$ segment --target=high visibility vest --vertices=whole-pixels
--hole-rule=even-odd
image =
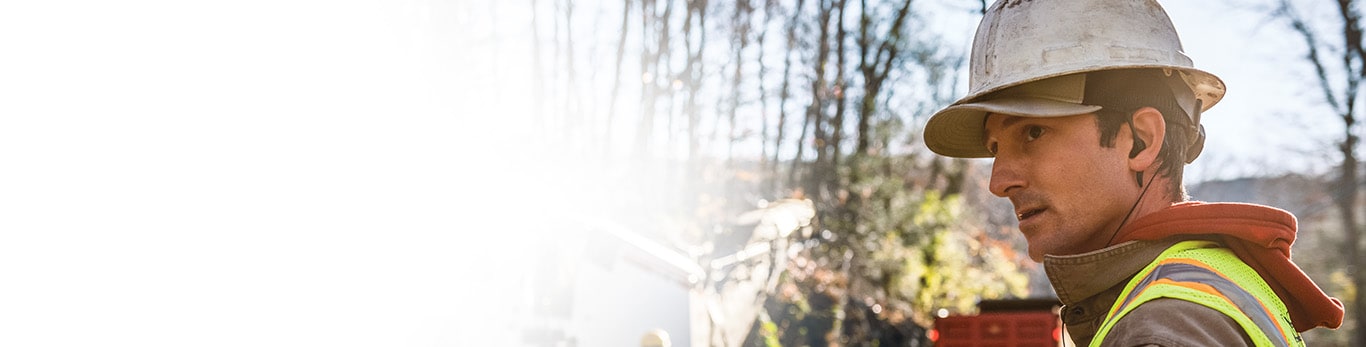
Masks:
[[[1090,345],[1099,346],[1105,337],[1120,319],[1143,303],[1160,298],[1170,298],[1188,301],[1214,309],[1233,319],[1247,334],[1256,346],[1304,346],[1304,342],[1291,323],[1285,305],[1254,269],[1247,265],[1228,249],[1210,241],[1182,241],[1168,248],[1133,278],[1126,286],[1108,313]]]

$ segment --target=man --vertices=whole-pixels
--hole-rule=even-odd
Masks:
[[[1043,263],[1060,300],[1064,303],[1063,320],[1074,341],[1081,345],[1227,346],[1232,345],[1285,346],[1304,345],[1298,333],[1319,326],[1335,328],[1342,324],[1342,303],[1324,294],[1288,257],[1296,226],[1294,217],[1285,211],[1257,205],[1188,202],[1182,183],[1183,166],[1198,157],[1205,139],[1200,113],[1217,104],[1226,89],[1218,77],[1195,68],[1185,55],[1169,18],[1154,0],[998,0],[986,13],[976,35],[971,58],[970,94],[934,115],[925,126],[925,143],[938,154],[955,157],[995,157],[989,191],[1012,202],[1032,258]]]

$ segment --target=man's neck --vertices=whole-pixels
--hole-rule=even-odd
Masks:
[[[1158,176],[1151,179],[1145,184],[1144,189],[1138,189],[1136,195],[1132,196],[1134,202],[1132,208],[1128,210],[1126,215],[1118,216],[1117,222],[1108,226],[1109,229],[1098,232],[1091,248],[1093,250],[1109,247],[1115,243],[1115,236],[1127,225],[1145,216],[1170,207],[1183,199],[1171,199],[1170,189],[1166,189],[1171,183],[1169,178]]]

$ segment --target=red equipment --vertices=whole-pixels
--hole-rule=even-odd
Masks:
[[[998,346],[1039,347],[1049,347],[1072,346],[1071,341],[1065,334],[1059,314],[1060,303],[1053,299],[1023,299],[1019,300],[985,300],[979,303],[980,314],[972,316],[950,316],[936,319],[935,326],[928,334],[935,346],[946,347]]]

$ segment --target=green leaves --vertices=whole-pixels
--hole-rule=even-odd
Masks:
[[[937,191],[928,191],[919,195],[901,193],[891,199],[898,208],[884,209],[886,215],[876,216],[887,220],[875,234],[879,246],[868,254],[871,259],[870,280],[879,281],[888,301],[903,302],[913,309],[912,317],[923,326],[932,322],[933,313],[942,307],[953,312],[972,312],[978,300],[1026,296],[1028,277],[1019,267],[1008,244],[987,239],[983,229],[975,225],[961,199],[957,195],[943,196]]]

